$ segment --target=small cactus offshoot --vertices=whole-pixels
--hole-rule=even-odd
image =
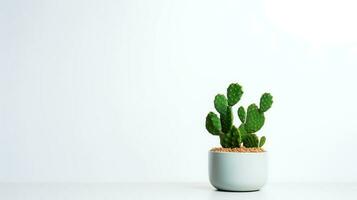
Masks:
[[[227,89],[227,97],[222,94],[217,94],[214,99],[214,106],[219,115],[219,116],[213,112],[209,112],[206,118],[206,130],[213,135],[219,136],[222,147],[227,148],[235,148],[243,146],[248,148],[257,147],[262,147],[265,143],[266,139],[265,135],[259,138],[255,133],[263,127],[265,120],[265,112],[271,108],[273,101],[272,95],[268,93],[264,93],[260,98],[259,107],[254,103],[248,106],[246,110],[242,105],[236,111],[232,111],[234,105],[236,105],[242,97],[243,93],[242,87],[237,83],[231,83]],[[237,127],[233,125],[233,113],[237,113],[238,116],[241,122],[241,125]]]

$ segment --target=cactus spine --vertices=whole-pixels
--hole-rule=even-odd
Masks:
[[[232,107],[238,103],[243,94],[242,87],[237,83],[231,83],[227,89],[227,97],[222,94],[216,94],[214,101],[214,106],[219,114],[219,118],[214,112],[209,112],[206,118],[206,130],[213,135],[219,136],[222,147],[228,148],[239,147],[242,145],[246,147],[261,147],[265,144],[266,138],[264,135],[260,139],[255,133],[263,127],[265,121],[265,117],[264,113],[271,108],[273,101],[273,97],[269,93],[265,93],[260,97],[259,107],[255,104],[248,105],[247,112],[242,105],[237,111],[237,114],[242,124],[238,128],[233,125],[233,116]]]

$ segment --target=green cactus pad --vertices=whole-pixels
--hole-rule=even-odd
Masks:
[[[240,135],[242,139],[242,141],[244,137],[248,134],[246,130],[245,129],[245,128],[244,124],[241,124],[238,129]]]
[[[216,109],[219,113],[225,113],[227,108],[228,104],[227,100],[225,96],[221,94],[217,94],[215,97],[214,101],[214,105]]]
[[[231,133],[227,133],[225,134],[221,134],[220,137],[220,144],[223,146],[221,147],[228,148],[232,147],[231,142],[232,144],[232,135]]]
[[[265,120],[264,114],[258,110],[260,109],[254,104],[252,104],[248,107],[247,112],[247,116],[245,125],[245,129],[248,133],[252,133],[256,132],[261,129],[264,124]]]
[[[227,106],[226,111],[226,112],[220,114],[221,125],[222,127],[222,132],[227,133],[229,132],[232,127],[233,123],[233,117],[232,110],[231,106]]]
[[[261,147],[265,144],[266,138],[267,137],[263,136],[260,138],[259,145],[259,147]]]
[[[242,87],[237,83],[232,83],[232,85],[231,83],[227,89],[228,105],[233,106],[239,101],[243,93]]]
[[[245,110],[243,106],[240,106],[238,110],[238,114],[239,118],[242,123],[245,123],[246,114]]]
[[[265,112],[271,107],[273,102],[273,98],[271,94],[269,93],[265,93],[261,96],[260,101],[260,110],[261,112]]]
[[[231,132],[233,137],[232,140],[232,146],[235,147],[240,147],[240,145],[242,141],[241,136],[238,130],[235,126],[232,126]]]
[[[241,141],[242,143],[241,138],[238,129],[234,126],[233,125],[230,131],[230,132],[223,134],[220,135],[220,142],[222,146],[222,147],[227,148],[231,148],[240,147]]]
[[[243,141],[243,145],[248,148],[254,147],[258,147],[259,141],[258,137],[256,136],[258,135],[252,134],[248,134],[244,137]]]
[[[209,112],[206,118],[206,128],[208,131],[209,132],[214,135],[219,135],[221,133],[222,129],[220,120],[216,114],[212,112]]]

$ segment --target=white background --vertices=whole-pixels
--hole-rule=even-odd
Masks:
[[[207,181],[207,152],[211,147],[219,145],[218,138],[209,135],[204,128],[205,115],[213,109],[213,99],[215,94],[224,92],[229,83],[238,82],[243,85],[245,93],[240,104],[245,106],[258,101],[262,93],[266,91],[273,93],[275,103],[266,115],[267,121],[259,135],[267,135],[266,149],[270,152],[270,182],[300,181],[357,182],[357,159],[356,153],[357,131],[356,121],[357,107],[356,79],[357,55],[356,1],[336,0],[332,1],[312,0],[289,1],[283,0],[222,0],[218,1],[200,0],[170,0],[54,1],[26,1],[0,0],[0,181],[184,181]]]

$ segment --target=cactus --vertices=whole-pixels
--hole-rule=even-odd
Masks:
[[[222,94],[217,94],[214,99],[214,106],[219,114],[219,118],[214,112],[209,112],[206,118],[206,130],[213,135],[219,136],[222,147],[227,148],[241,147],[242,145],[247,148],[254,147],[262,147],[265,143],[267,137],[263,136],[260,139],[255,133],[263,127],[265,120],[265,112],[271,108],[273,102],[273,98],[271,94],[265,93],[260,97],[259,108],[255,103],[248,106],[246,111],[243,106],[240,106],[237,112],[239,118],[241,122],[240,126],[237,127],[233,125],[233,116],[232,107],[238,103],[242,96],[243,92],[242,87],[237,83],[231,83],[227,89],[227,97]]]
[[[222,146],[223,147],[227,148],[240,147],[240,146],[242,142],[241,136],[238,130],[235,126],[232,126],[232,128],[229,132],[225,134],[221,134],[220,137],[220,142]]]
[[[261,112],[265,112],[271,107],[273,102],[271,94],[267,93],[265,93],[261,96],[260,103],[260,110]]]
[[[218,113],[220,113],[220,119],[222,127],[222,130],[224,133],[228,133],[232,127],[233,123],[233,117],[232,110],[231,106],[228,106],[228,102],[226,97],[225,96],[221,94],[217,94],[215,97],[214,101],[214,105]]]
[[[220,119],[222,127],[222,131],[223,133],[227,133],[231,130],[233,123],[233,117],[232,108],[229,106],[227,106],[226,110],[227,111],[220,114]]]
[[[242,123],[245,123],[246,114],[245,110],[243,106],[240,106],[238,110],[238,114],[239,118]]]
[[[239,126],[238,130],[241,136],[242,137],[243,137],[248,134],[245,128],[243,123]]]
[[[264,124],[265,120],[264,114],[260,112],[258,107],[254,104],[251,104],[248,108],[247,112],[247,116],[245,124],[246,131],[249,133],[253,133],[256,132],[261,129]]]
[[[214,102],[215,109],[216,109],[218,113],[225,113],[228,105],[227,98],[225,96],[221,94],[217,94],[215,97]]]
[[[234,126],[233,126],[231,130],[231,132],[233,136],[232,145],[235,147],[240,147],[240,145],[242,142],[242,137],[238,129]]]
[[[212,112],[211,112],[207,115],[206,120],[206,128],[208,131],[209,132],[214,135],[219,135],[221,132],[221,124],[220,120],[216,114]]]
[[[249,134],[245,136],[243,140],[243,142],[244,146],[249,148],[252,147],[258,147],[259,143],[259,140],[256,134]]]
[[[242,88],[239,84],[235,83],[231,83],[227,89],[228,104],[231,106],[234,106],[240,99],[243,93]]]
[[[261,147],[265,144],[266,138],[267,137],[263,136],[260,138],[259,145],[259,147]]]

